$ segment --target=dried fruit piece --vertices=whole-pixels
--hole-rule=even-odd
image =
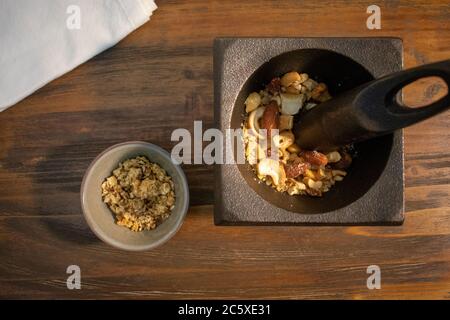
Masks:
[[[305,173],[308,168],[309,170],[310,164],[305,162],[303,162],[300,158],[296,158],[292,160],[288,160],[288,162],[284,165],[285,167],[286,177],[289,178],[295,178]]]
[[[279,77],[275,77],[277,78],[273,78],[270,83],[266,86],[266,88],[270,93],[274,94],[280,92],[281,88],[281,82]]]
[[[270,139],[271,135],[271,131],[274,129],[278,129],[279,127],[279,115],[277,102],[273,101],[268,105],[266,106],[261,120],[261,128],[266,129],[267,131],[267,135]]]
[[[317,151],[301,151],[298,155],[304,158],[306,162],[310,163],[312,165],[321,166],[325,166],[328,162],[327,156]]]

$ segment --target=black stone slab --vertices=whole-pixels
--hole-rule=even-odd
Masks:
[[[249,165],[216,165],[215,206],[214,211],[215,223],[219,225],[287,225],[291,224],[332,225],[392,225],[401,224],[404,219],[403,138],[402,130],[393,134],[368,141],[356,146],[358,153],[344,180],[338,183],[321,198],[302,196],[291,196],[279,193],[257,180]],[[244,116],[244,102],[249,92],[261,89],[271,78],[292,70],[300,70],[308,73],[311,77],[324,82],[329,86],[331,94],[335,96],[341,92],[373,79],[402,69],[402,40],[394,38],[221,38],[214,41],[214,53],[215,125],[223,132],[229,128],[239,128]]]

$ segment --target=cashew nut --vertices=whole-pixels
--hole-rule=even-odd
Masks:
[[[300,92],[300,89],[297,85],[297,87],[293,85],[290,86],[286,88],[286,93],[297,94],[301,93]]]
[[[309,179],[308,181],[308,185],[311,189],[315,189],[317,190],[321,188],[323,184],[322,181],[314,181],[313,179]]]
[[[297,114],[302,107],[307,98],[305,94],[296,94],[282,93],[280,94],[281,98],[281,113],[285,115],[293,115]]]
[[[281,104],[281,100],[280,96],[276,95],[277,96],[272,96],[270,99],[270,101],[275,101],[279,107]]]
[[[314,89],[318,84],[317,82],[310,78],[308,79],[301,84],[304,86],[310,91],[314,90]]]
[[[274,146],[278,148],[279,149],[284,150],[286,149],[294,143],[295,139],[294,135],[291,131],[287,130],[286,130],[277,135],[274,136],[273,139]]]
[[[278,158],[281,162],[286,163],[290,158],[290,153],[285,149],[278,149]]]
[[[290,115],[280,115],[279,122],[279,129],[280,131],[287,130],[291,130],[293,127],[293,119],[294,117]]]
[[[288,87],[293,83],[300,80],[301,79],[300,74],[294,71],[290,72],[289,72],[283,75],[280,81],[282,86],[287,87]]]
[[[248,140],[245,151],[247,160],[251,165],[257,164],[258,160],[260,160],[266,157],[265,151],[261,147],[256,140],[257,139]]]
[[[345,171],[339,170],[332,170],[332,173],[333,177],[340,176],[346,176],[347,173]]]
[[[251,92],[245,101],[246,109],[246,113],[249,113],[256,109],[261,103],[261,96],[256,92]]]
[[[259,139],[266,139],[265,135],[261,134],[260,133],[260,128],[259,121],[262,117],[264,113],[265,107],[260,107],[255,110],[254,110],[249,114],[248,121],[248,126]]]
[[[300,152],[301,150],[301,148],[295,143],[292,144],[292,145],[287,148],[287,150],[291,153],[296,154]]]
[[[265,176],[269,176],[272,178],[273,184],[277,186],[284,183],[286,176],[283,165],[279,163],[279,161],[270,158],[267,158],[263,159],[258,163],[257,168],[258,175]]]
[[[338,151],[335,151],[328,153],[326,156],[328,160],[329,163],[333,163],[337,162],[341,160],[341,156]]]
[[[299,82],[300,84],[308,80],[309,78],[308,74],[304,73],[302,73],[301,75],[300,73],[300,78]]]

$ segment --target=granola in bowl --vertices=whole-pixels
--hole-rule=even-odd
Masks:
[[[300,120],[303,113],[332,98],[325,83],[320,83],[310,78],[308,74],[291,71],[279,77],[273,78],[262,91],[250,93],[245,102],[245,116],[243,127],[246,161],[250,163],[259,180],[274,188],[277,192],[286,192],[290,195],[299,195],[322,196],[324,192],[328,192],[335,183],[343,180],[352,161],[351,145],[325,154],[315,150],[302,150],[295,142],[296,138],[292,130],[295,122]]]
[[[174,184],[171,177],[158,164],[150,162],[149,159],[143,156],[139,156],[120,163],[118,167],[112,173],[101,185],[102,191],[102,199],[114,214],[116,223],[126,227],[133,231],[153,230],[160,224],[169,217],[174,206],[175,200]]]

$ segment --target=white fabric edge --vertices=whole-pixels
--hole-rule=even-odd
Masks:
[[[152,15],[153,11],[157,9],[157,7],[156,3],[152,0],[139,0],[144,8],[144,9],[149,17]]]
[[[63,71],[44,82],[32,87],[16,98],[5,102],[0,105],[0,112],[1,112],[15,105],[46,85],[67,73],[73,70],[102,52],[114,46],[126,37],[128,34],[148,21],[153,12],[157,7],[153,0],[140,0],[136,1],[130,0],[117,0],[127,17],[130,23],[132,28],[129,32],[95,54],[89,56],[78,64],[74,66],[68,66],[68,69]],[[147,4],[145,9],[143,2]]]
[[[132,28],[136,29],[148,21],[153,12],[156,8],[156,4],[151,0],[117,0],[121,6],[125,14],[132,25]]]

